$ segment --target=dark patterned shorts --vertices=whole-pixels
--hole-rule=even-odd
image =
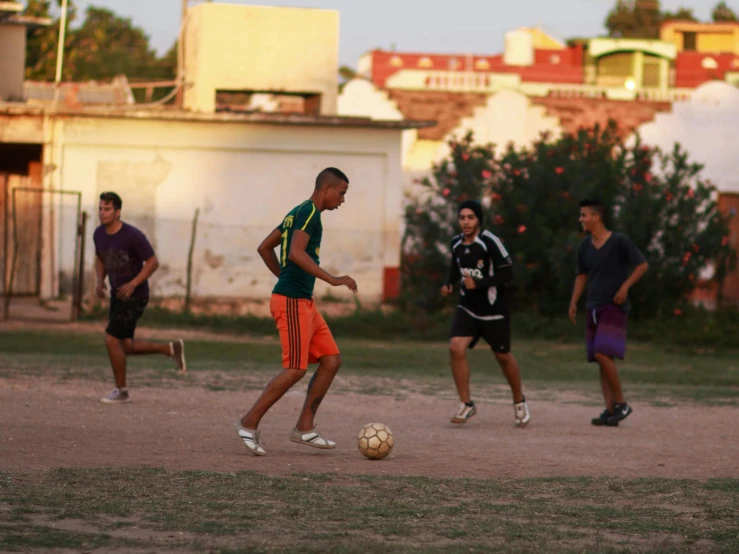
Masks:
[[[613,304],[587,310],[587,316],[585,333],[586,337],[587,358],[589,362],[594,362],[596,353],[623,360],[625,356],[627,320],[628,314],[620,307]]]
[[[109,323],[106,329],[106,333],[120,340],[133,338],[138,320],[141,318],[148,303],[148,298],[139,298],[133,297],[125,300],[112,296],[110,302]]]

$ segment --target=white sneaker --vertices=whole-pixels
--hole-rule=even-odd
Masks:
[[[266,454],[266,452],[262,447],[260,441],[260,435],[258,430],[250,430],[245,428],[241,425],[240,420],[237,420],[232,423],[232,427],[237,434],[241,439],[248,451],[257,456],[262,456]]]
[[[171,353],[170,358],[174,361],[178,368],[181,373],[185,373],[187,368],[186,367],[185,348],[183,339],[177,339],[177,340],[170,342],[170,349]]]
[[[319,434],[315,428],[308,431],[300,431],[296,428],[294,428],[291,433],[290,438],[291,441],[323,449],[332,449],[336,447],[336,442],[326,439]]]
[[[522,402],[518,403],[514,403],[514,411],[516,422],[517,427],[524,427],[530,422],[531,416],[529,408],[525,397]]]
[[[127,390],[122,390],[115,388],[110,394],[100,399],[100,402],[108,404],[126,403],[131,402],[131,398]]]
[[[476,415],[477,411],[475,406],[469,406],[464,403],[460,403],[459,409],[452,418],[450,422],[460,424],[466,422],[470,418],[475,415]]]

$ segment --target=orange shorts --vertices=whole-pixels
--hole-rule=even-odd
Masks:
[[[327,324],[316,308],[313,300],[292,298],[277,294],[271,294],[270,309],[279,332],[282,348],[283,368],[306,370],[309,363],[317,363],[321,357],[337,355],[340,353],[335,341]]]

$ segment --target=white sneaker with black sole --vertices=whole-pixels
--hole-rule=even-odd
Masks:
[[[520,427],[524,427],[530,422],[531,416],[529,408],[525,397],[520,403],[514,403],[514,411],[516,423],[516,426]]]
[[[457,411],[451,420],[452,423],[461,424],[466,423],[467,420],[475,415],[476,415],[477,411],[475,405],[470,406],[462,402],[459,407]]]

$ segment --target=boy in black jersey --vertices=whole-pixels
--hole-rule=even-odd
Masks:
[[[452,419],[452,423],[464,423],[478,412],[470,395],[470,372],[465,350],[473,348],[481,336],[489,344],[512,390],[516,425],[522,428],[529,423],[531,415],[522,390],[519,365],[510,350],[510,319],[505,285],[513,280],[512,260],[499,238],[490,232],[481,230],[483,218],[482,207],[478,201],[468,200],[459,205],[459,218],[462,234],[455,236],[451,244],[451,267],[448,281],[440,290],[445,297],[452,293],[456,282],[460,288],[460,297],[450,335],[451,370],[462,403]]]

